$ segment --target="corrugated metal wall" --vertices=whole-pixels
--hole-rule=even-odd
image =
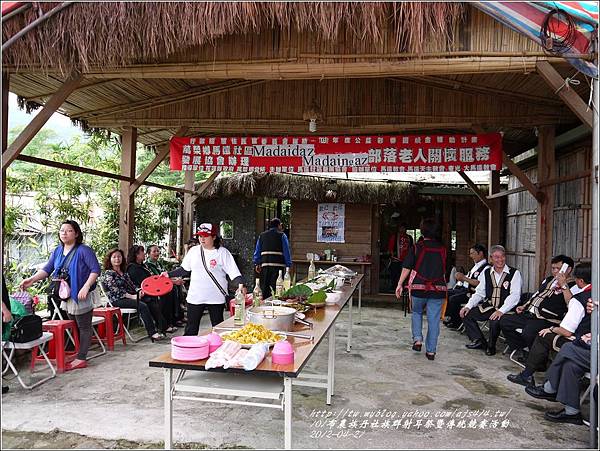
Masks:
[[[570,256],[577,262],[591,260],[591,179],[588,177],[561,183],[555,186],[555,198],[553,236],[553,255],[562,254]],[[537,202],[529,192],[525,191],[508,196],[506,234],[507,262],[521,271],[524,283],[523,291],[531,291],[537,290],[536,281],[535,253],[536,245],[536,220]],[[559,156],[557,163],[557,178],[580,172],[591,167],[591,147],[579,145],[567,154]],[[537,167],[525,171],[534,184],[537,180]],[[522,185],[515,177],[510,176],[508,189],[516,188]]]

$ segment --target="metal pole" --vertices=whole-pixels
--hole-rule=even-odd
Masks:
[[[594,78],[592,83],[593,95],[593,132],[592,137],[593,141],[592,154],[592,270],[592,299],[597,303],[599,299],[600,277],[599,221],[600,217],[599,198],[600,132],[598,112],[599,102],[599,85],[598,78]],[[590,385],[590,448],[597,449],[597,404],[593,397],[594,387],[597,383],[598,371],[598,329],[600,312],[597,305],[592,314],[591,328],[592,334],[591,348]]]

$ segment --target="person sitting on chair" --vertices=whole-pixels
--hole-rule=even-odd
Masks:
[[[500,328],[511,350],[527,348],[531,349],[534,341],[540,330],[553,326],[558,326],[567,312],[567,305],[572,295],[570,288],[576,283],[572,281],[567,283],[565,278],[569,278],[574,264],[570,257],[563,255],[556,255],[551,261],[552,275],[543,280],[539,288],[523,306],[517,306],[515,315],[505,316],[499,320]],[[568,266],[563,284],[557,284],[557,277],[564,263]],[[522,332],[516,330],[521,328]]]
[[[486,247],[480,244],[474,244],[470,249],[469,255],[475,264],[466,275],[461,272],[457,272],[455,276],[457,281],[456,285],[448,293],[448,302],[446,314],[450,318],[443,324],[452,329],[457,329],[462,323],[459,313],[462,305],[467,303],[470,297],[475,293],[475,289],[479,284],[478,278],[480,274],[485,268],[489,267],[487,260],[487,251]]]
[[[466,332],[471,342],[465,346],[469,349],[486,349],[486,355],[494,355],[496,351],[496,342],[500,332],[499,319],[504,315],[509,313],[518,303],[520,299],[522,280],[520,271],[507,265],[506,261],[505,248],[500,245],[495,245],[490,248],[490,253],[493,266],[485,269],[479,276],[479,284],[465,307],[461,309],[459,313],[465,327]],[[477,323],[479,321],[486,321],[489,320],[489,344],[484,337]]]
[[[568,301],[568,310],[559,326],[553,326],[541,330],[535,339],[528,355],[525,369],[517,374],[510,374],[506,377],[511,382],[526,386],[533,386],[535,382],[533,376],[536,371],[546,371],[548,360],[556,354],[564,344],[584,335],[591,331],[591,315],[586,310],[591,311],[591,263],[581,263],[573,270],[577,286],[581,291]],[[557,279],[559,286],[564,286],[566,281],[566,275],[558,272]]]
[[[569,423],[581,425],[583,421],[580,409],[580,380],[591,368],[591,332],[574,341],[563,345],[546,373],[546,379],[543,385],[525,387],[526,393],[535,398],[561,403],[564,407],[557,411],[546,411],[544,415],[545,419],[554,422]],[[592,302],[592,308],[597,305],[597,301]]]

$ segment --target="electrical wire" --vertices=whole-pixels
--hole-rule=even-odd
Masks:
[[[551,10],[546,16],[540,28],[540,37],[543,48],[549,53],[561,55],[570,51],[575,43],[577,36],[577,30],[575,22],[572,16],[563,10],[556,8]],[[555,24],[561,24],[560,28]],[[563,24],[566,28],[563,31]]]

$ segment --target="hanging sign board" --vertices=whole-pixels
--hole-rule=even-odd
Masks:
[[[272,137],[173,137],[170,142],[170,170],[260,172],[428,172],[499,170],[502,166],[502,136],[498,132],[489,134],[429,135],[338,136]]]
[[[317,242],[334,243],[344,243],[345,205],[340,203],[319,203],[317,207]]]

